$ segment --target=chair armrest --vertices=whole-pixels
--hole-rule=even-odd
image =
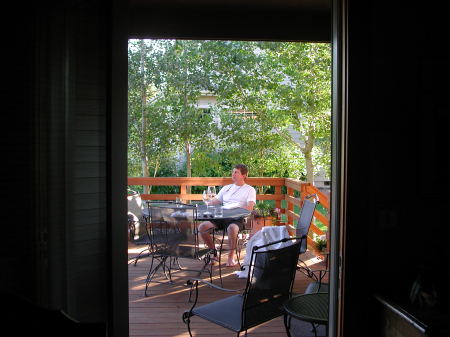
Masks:
[[[240,292],[244,289],[231,289],[220,287],[202,279],[197,278],[193,278],[188,280],[186,284],[191,287],[189,298],[189,302],[191,301],[192,287],[196,286],[195,287],[195,299],[193,304],[190,309],[190,310],[185,311],[182,316],[183,322],[188,323],[191,316],[193,315],[192,312],[196,305],[198,301],[198,286],[199,282],[203,283],[213,288],[229,292]]]
[[[198,286],[198,282],[204,283],[205,284],[213,288],[224,291],[229,292],[240,292],[244,290],[245,288],[238,289],[234,289],[224,288],[216,285],[210,282],[206,281],[202,279],[196,278],[191,278],[193,279],[189,279],[186,284],[191,287],[195,286],[197,291]]]
[[[317,272],[325,274],[330,271],[327,269],[311,269],[312,272]]]
[[[297,264],[296,270],[303,272],[306,276],[315,280],[318,282],[321,282],[324,277],[329,270],[327,269],[311,269],[307,266],[305,265]]]

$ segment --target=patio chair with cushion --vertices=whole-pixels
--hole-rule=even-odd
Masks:
[[[137,245],[144,244],[146,247],[139,252],[136,256],[129,258],[129,260],[133,260],[135,267],[140,258],[149,256],[149,241],[146,228],[147,222],[142,210],[143,206],[143,202],[139,193],[135,191],[129,189],[127,198],[128,206],[128,226],[129,240]]]
[[[129,235],[130,241],[135,241],[146,235],[146,223],[142,211],[143,203],[140,195],[137,191],[128,190],[127,203],[128,201],[128,217]]]
[[[192,316],[196,316],[236,332],[238,337],[242,331],[246,334],[248,329],[283,315],[283,303],[291,297],[292,289],[296,273],[296,267],[302,242],[307,238],[286,238],[261,246],[254,246],[252,250],[250,267],[245,289],[235,290],[222,288],[200,279],[193,279],[192,284],[195,288],[195,301],[190,310],[183,313],[182,319],[187,326],[190,336],[192,336],[190,324]],[[205,283],[212,287],[225,291],[241,293],[197,307],[196,306],[199,295],[199,282]],[[287,243],[280,248],[272,249],[270,248],[279,244],[282,242]]]

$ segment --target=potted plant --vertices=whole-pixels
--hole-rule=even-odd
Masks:
[[[325,234],[320,236],[314,233],[313,242],[314,240],[314,245],[313,250],[315,254],[319,257],[323,257],[323,255],[327,248],[327,239]]]
[[[252,213],[257,222],[259,227],[268,226],[278,225],[280,221],[281,211],[279,208],[272,207],[269,203],[260,202],[255,205]]]

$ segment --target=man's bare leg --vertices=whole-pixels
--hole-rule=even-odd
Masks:
[[[212,222],[208,221],[204,222],[203,222],[199,225],[198,229],[202,238],[204,242],[210,249],[214,249],[215,247],[211,234],[212,230],[216,227],[215,226]]]
[[[228,260],[226,266],[234,266],[238,263],[237,262],[234,258],[235,254],[236,245],[239,228],[235,223],[229,225],[227,229],[229,246],[229,251]]]

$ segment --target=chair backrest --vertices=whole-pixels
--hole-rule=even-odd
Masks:
[[[138,239],[142,235],[146,234],[145,226],[145,222],[143,217],[142,208],[143,203],[141,197],[139,193],[131,190],[128,191],[129,195],[127,196],[128,208],[128,221],[133,223],[135,239]]]
[[[296,232],[296,236],[299,237],[307,236],[309,231],[313,216],[316,206],[316,202],[308,200],[309,199],[304,199],[299,218],[297,224]],[[302,244],[300,248],[300,253],[306,252],[307,248],[307,240],[303,240]]]
[[[251,270],[244,293],[244,302],[242,318],[243,327],[250,328],[257,325],[279,316],[283,314],[282,304],[290,297],[296,272],[296,267],[299,255],[299,248],[303,240],[300,238],[287,238],[259,247],[253,247],[250,269]],[[270,246],[278,243],[283,241],[294,243],[284,247],[276,249],[270,249]]]
[[[163,202],[161,203],[149,203],[149,215],[150,219],[148,228],[150,240],[152,247],[152,251],[161,255],[198,259],[202,256],[199,246],[198,232],[196,226],[196,213],[197,211],[196,206]]]
[[[128,206],[128,213],[130,213],[134,215],[141,220],[142,216],[142,207],[143,203],[140,194],[137,192],[129,190],[129,195],[127,196]]]

